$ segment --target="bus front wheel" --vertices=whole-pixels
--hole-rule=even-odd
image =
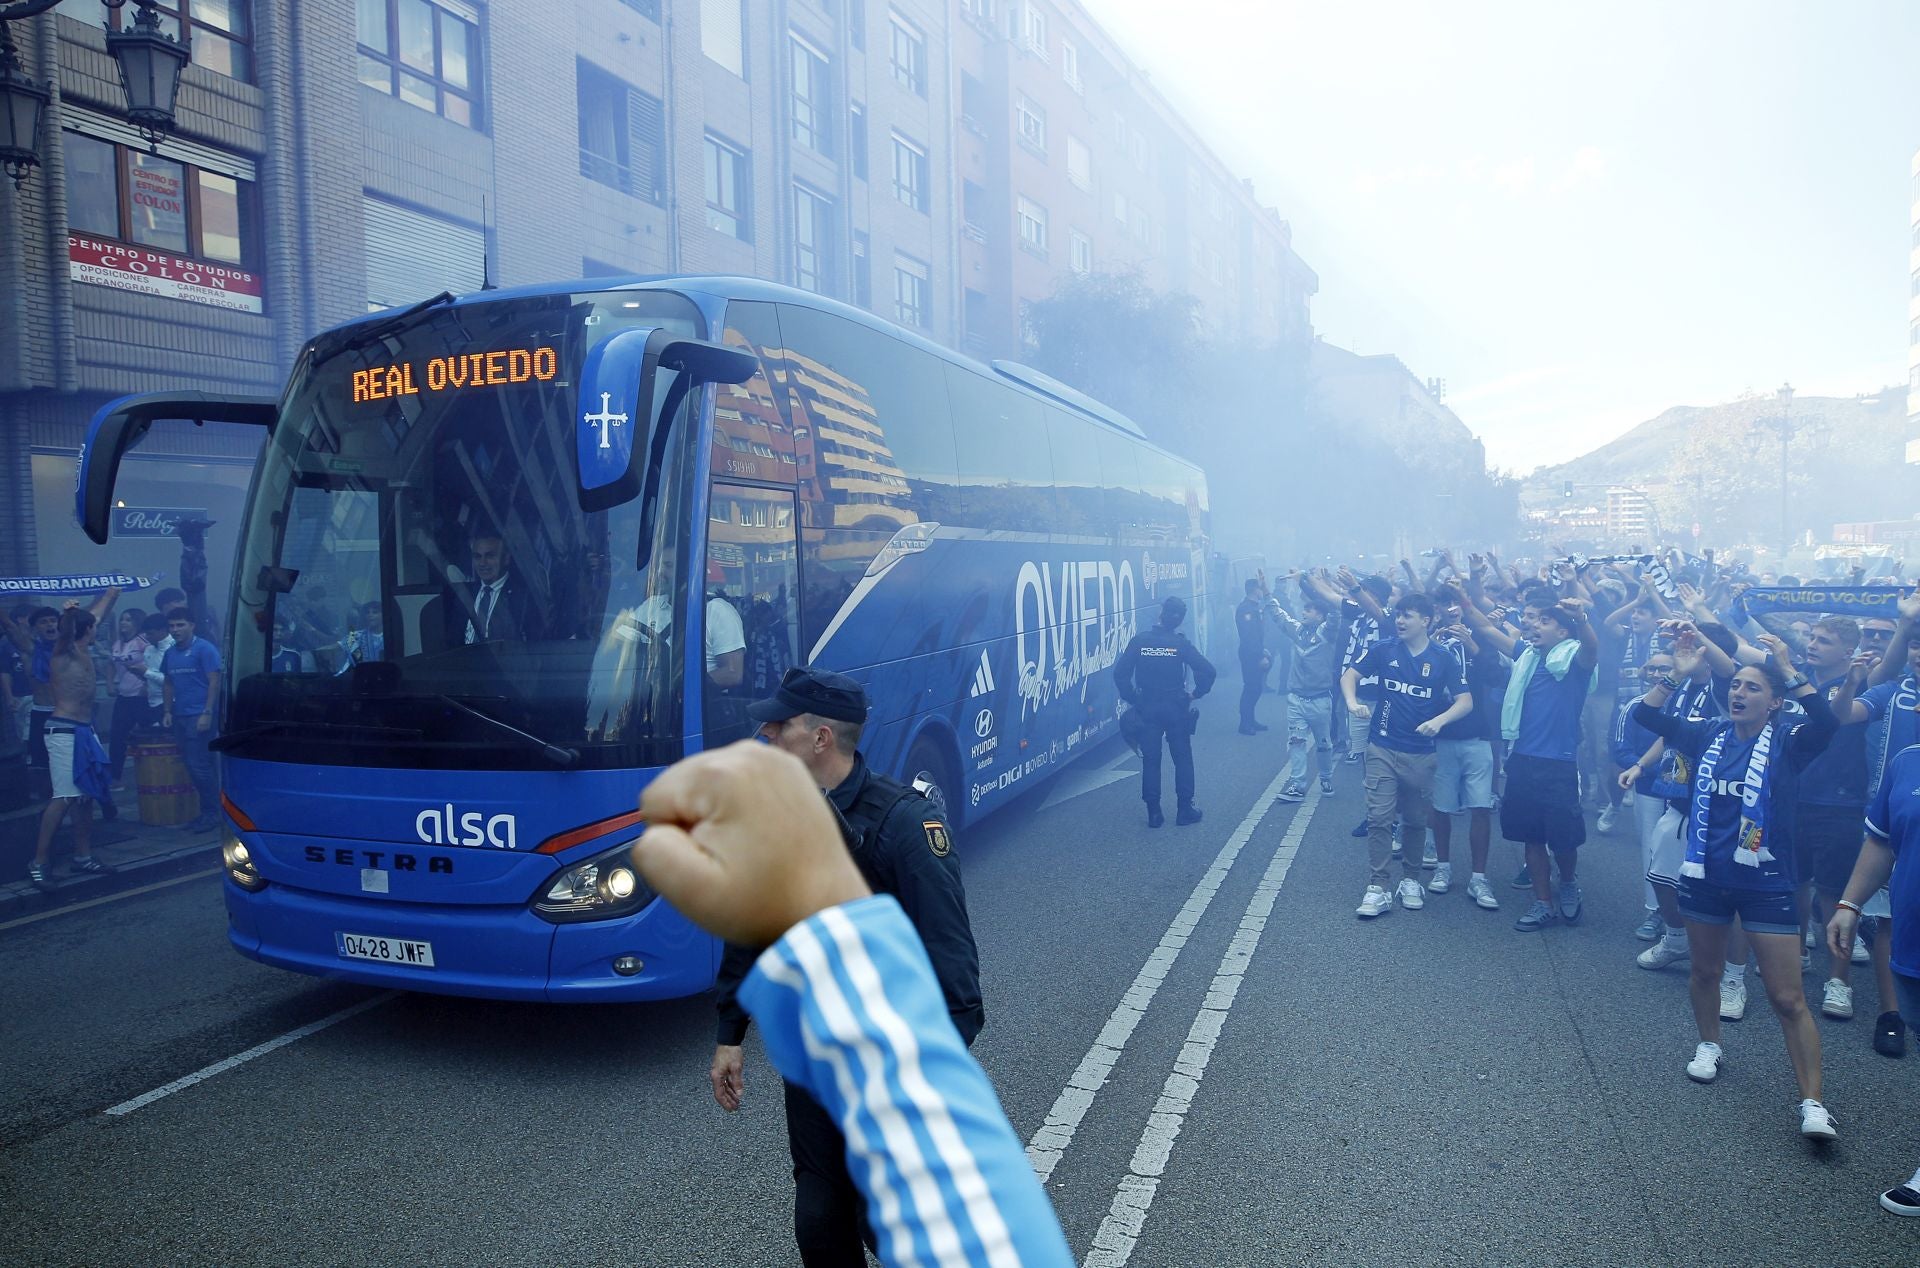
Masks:
[[[958,826],[958,812],[961,805],[951,763],[943,746],[931,736],[922,736],[914,744],[909,754],[906,781],[933,803],[943,819],[951,825]]]

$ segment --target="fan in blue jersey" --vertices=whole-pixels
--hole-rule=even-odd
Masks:
[[[1691,945],[1690,993],[1700,1039],[1686,1073],[1698,1082],[1712,1082],[1722,1061],[1719,981],[1733,921],[1737,915],[1757,957],[1770,1001],[1782,1027],[1800,1088],[1800,1132],[1813,1140],[1833,1140],[1837,1135],[1833,1118],[1822,1102],[1820,1040],[1806,1003],[1800,969],[1800,920],[1795,899],[1798,878],[1790,831],[1794,819],[1798,774],[1830,744],[1836,727],[1836,713],[1846,714],[1865,671],[1853,671],[1830,702],[1794,669],[1787,644],[1770,635],[1763,639],[1772,663],[1740,667],[1728,688],[1727,718],[1686,722],[1663,711],[1668,698],[1700,665],[1703,655],[1698,632],[1685,630],[1672,651],[1676,678],[1660,679],[1632,711],[1633,721],[1659,737],[1691,763],[1691,792],[1678,903]],[[1797,720],[1781,711],[1789,696],[1806,712]]]

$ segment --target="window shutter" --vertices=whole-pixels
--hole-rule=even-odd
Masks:
[[[484,236],[480,230],[405,208],[376,198],[364,198],[367,298],[370,310],[417,302],[445,289],[458,294],[479,290],[483,277]]]
[[[742,0],[701,0],[700,10],[702,51],[711,59],[736,75],[743,75]]]
[[[627,91],[632,194],[661,206],[665,201],[664,120],[662,102],[644,92],[629,87]]]

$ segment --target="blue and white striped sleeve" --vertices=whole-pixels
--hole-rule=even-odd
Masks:
[[[837,1122],[846,1138],[852,1175],[862,1190],[884,1263],[976,1266],[1069,1265],[1073,1262],[1056,1216],[988,1081],[955,1031],[923,946],[895,899],[878,895],[828,909],[795,926],[760,957],[738,996],[761,1028],[764,1045],[780,1074],[809,1091]]]

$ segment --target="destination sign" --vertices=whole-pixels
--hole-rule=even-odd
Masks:
[[[552,346],[456,354],[430,358],[422,362],[399,362],[352,372],[352,402],[359,403],[468,388],[502,386],[538,381],[547,382],[557,377],[557,352]]]

